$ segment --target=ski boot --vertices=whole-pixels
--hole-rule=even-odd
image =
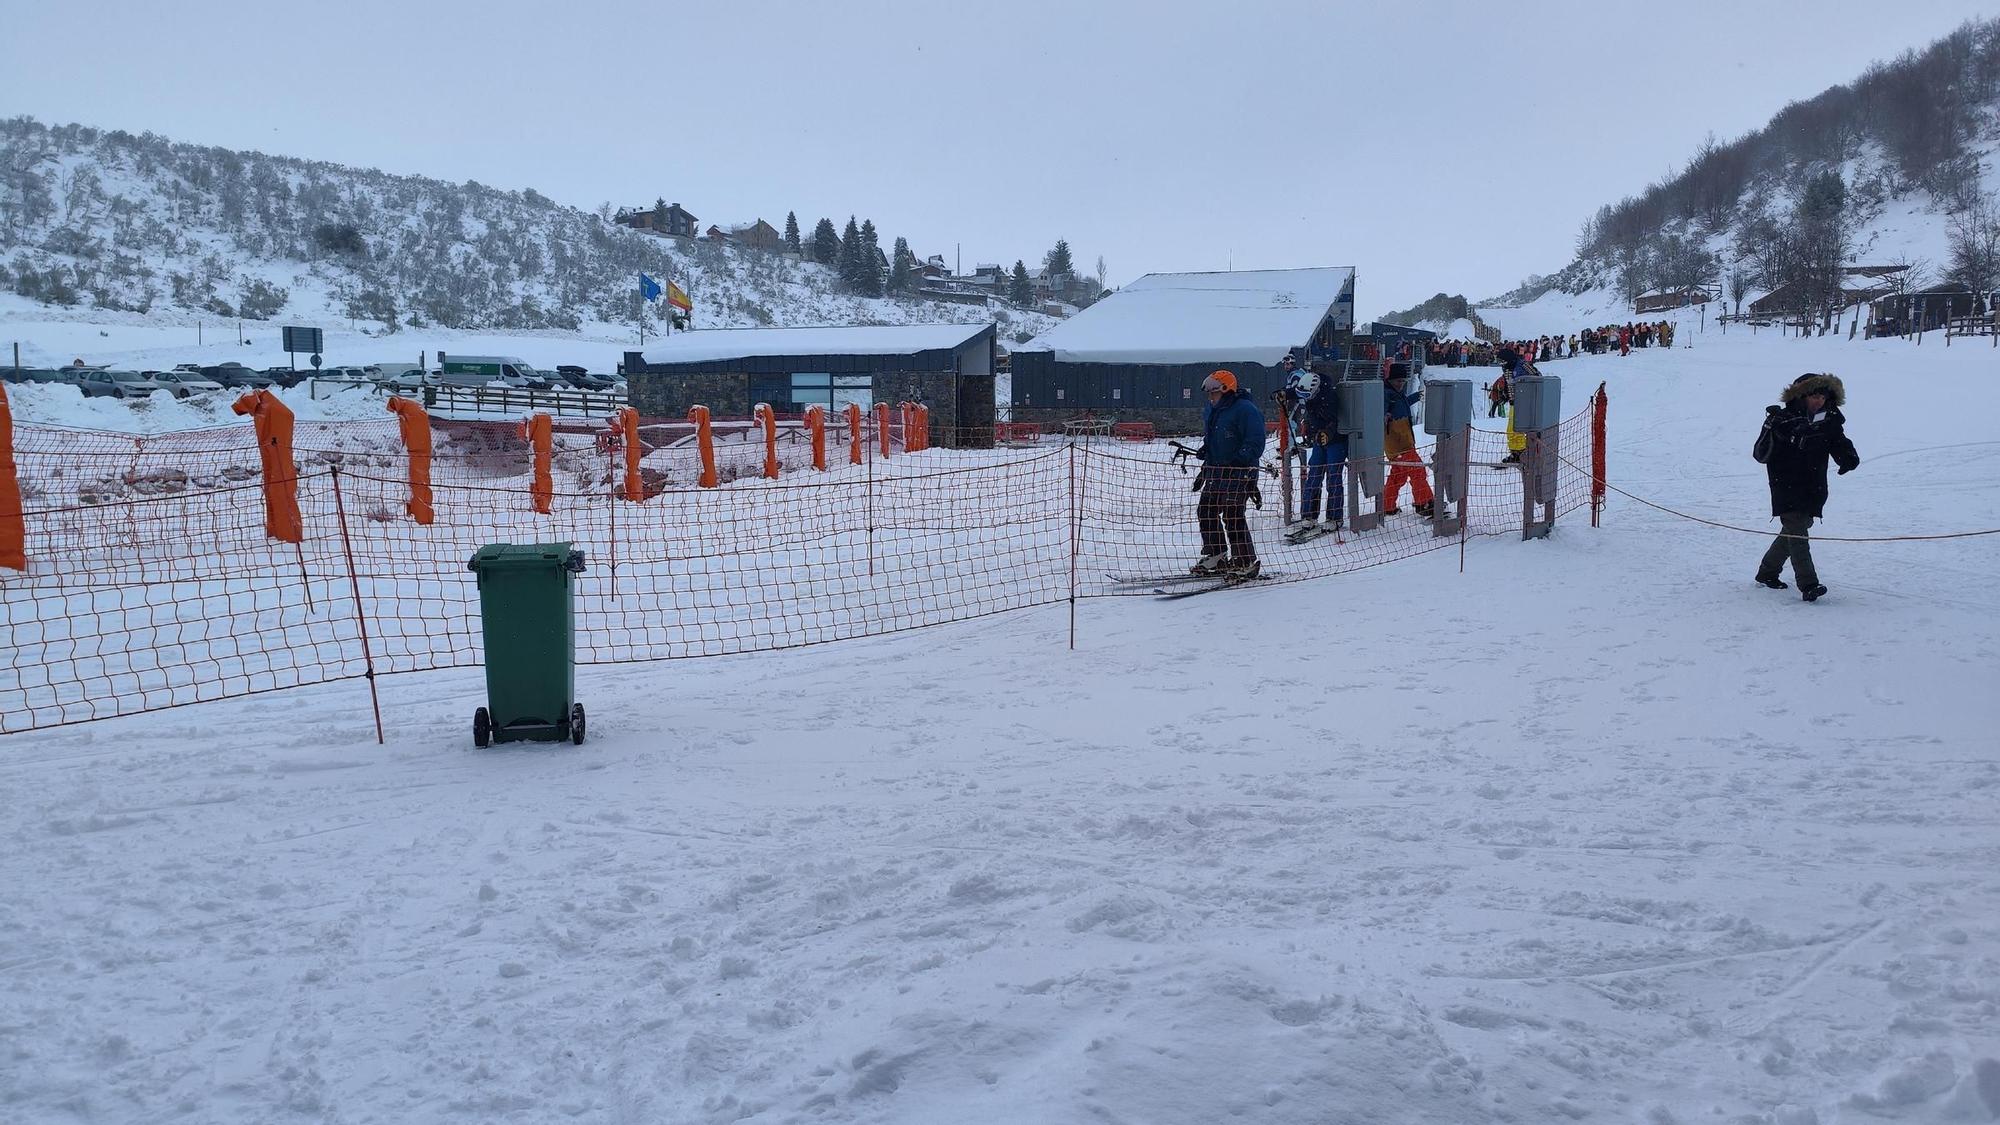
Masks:
[[[1225,554],[1218,553],[1203,556],[1191,567],[1189,574],[1200,577],[1217,577],[1223,574],[1228,560]]]

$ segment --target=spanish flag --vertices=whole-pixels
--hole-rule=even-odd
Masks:
[[[682,288],[675,282],[670,279],[666,285],[666,298],[669,305],[678,309],[691,312],[692,308],[691,300]]]

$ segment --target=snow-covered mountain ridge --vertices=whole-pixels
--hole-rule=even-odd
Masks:
[[[1724,290],[1733,308],[1794,279],[1800,271],[1783,251],[1795,239],[1808,186],[1831,173],[1838,176],[1839,264],[1910,265],[1898,283],[1912,290],[1947,281],[1980,290],[2000,283],[1994,258],[2000,246],[2000,19],[1968,24],[1924,49],[1873,67],[1854,81],[1784,107],[1766,126],[1727,143],[1707,140],[1680,171],[1588,217],[1578,235],[1576,258],[1554,274],[1531,276],[1509,293],[1471,303],[1481,318],[1514,336],[1572,332],[1583,326],[1632,319],[1632,298],[1647,291],[1692,285]],[[1968,233],[1974,242],[1971,262],[1963,252]]]
[[[556,203],[531,189],[515,192],[294,158],[172,142],[163,138],[73,125],[50,126],[22,117],[0,122],[0,288],[53,306],[141,314],[164,323],[221,318],[351,321],[383,334],[407,327],[629,334],[637,328],[637,274],[675,278],[693,297],[695,327],[1000,320],[1002,339],[1026,338],[1056,321],[996,303],[990,308],[926,300],[860,297],[842,291],[831,269],[784,255],[701,240],[677,240],[625,228],[603,215]]]

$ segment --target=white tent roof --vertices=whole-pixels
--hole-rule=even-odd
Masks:
[[[1290,349],[1307,344],[1354,275],[1350,266],[1286,270],[1145,275],[1016,350],[1049,350],[1057,361],[1147,364],[1247,362],[1274,364]]]
[[[649,363],[673,364],[709,362],[757,357],[811,355],[912,355],[925,351],[956,348],[993,326],[991,322],[964,324],[940,324],[696,330],[672,334],[646,345],[644,353]]]

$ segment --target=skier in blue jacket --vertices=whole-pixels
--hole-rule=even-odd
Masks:
[[[1203,388],[1209,402],[1203,413],[1204,441],[1198,453],[1204,465],[1195,485],[1202,495],[1196,509],[1202,542],[1202,556],[1190,571],[1195,574],[1224,576],[1245,580],[1256,577],[1262,570],[1248,528],[1245,507],[1256,488],[1256,478],[1267,438],[1264,417],[1251,397],[1239,390],[1235,375],[1227,370],[1217,370],[1204,379]]]

